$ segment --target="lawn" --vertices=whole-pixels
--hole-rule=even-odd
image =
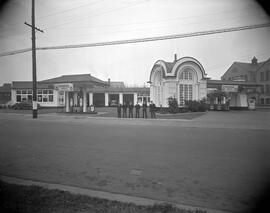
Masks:
[[[103,199],[74,194],[65,191],[55,190],[50,190],[37,186],[26,186],[20,185],[10,184],[0,181],[0,202],[1,200],[0,212],[29,213],[43,213],[47,212],[54,213],[64,212],[66,213],[81,212],[79,213],[88,212],[95,212],[118,213],[188,213],[202,213],[207,211],[197,210],[186,210],[177,208],[169,204],[147,206],[143,206],[137,205],[130,203],[125,203]]]

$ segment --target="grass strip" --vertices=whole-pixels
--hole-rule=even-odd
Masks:
[[[160,204],[148,206],[136,205],[132,203],[127,203],[98,198],[75,194],[69,192],[58,190],[51,190],[38,186],[28,186],[11,184],[0,181],[0,212],[3,213],[9,212],[16,213],[55,213],[116,213],[206,213],[206,211],[200,210],[190,210],[180,209],[170,204]]]

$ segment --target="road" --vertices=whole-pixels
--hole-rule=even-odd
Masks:
[[[0,113],[0,173],[4,175],[53,183],[57,183],[156,199],[184,204],[223,210],[236,211],[247,208],[251,205],[264,187],[268,180],[270,168],[270,121],[270,112],[249,112],[211,112],[193,120],[157,120],[102,118],[89,118],[85,116],[63,116],[54,114],[42,115],[36,120],[31,119],[31,115],[21,115]]]

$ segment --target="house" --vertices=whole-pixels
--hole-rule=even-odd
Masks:
[[[234,62],[229,68],[223,75],[221,78],[222,81],[233,82],[248,82],[251,86],[253,81],[254,85],[258,85],[255,87],[249,87],[251,88],[246,87],[247,98],[249,99],[251,98],[256,99],[257,106],[258,105],[270,105],[270,58],[267,60],[262,62],[258,62],[257,58],[253,57],[250,63],[238,62]]]

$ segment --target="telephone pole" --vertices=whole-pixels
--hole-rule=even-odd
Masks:
[[[43,33],[43,31],[35,27],[35,0],[32,0],[32,18],[31,16],[32,23],[31,25],[25,22],[26,25],[31,27],[32,29],[32,79],[33,87],[32,85],[33,90],[32,95],[32,113],[33,119],[36,119],[38,115],[37,108],[37,86],[36,67],[36,41],[35,30],[37,30]]]

